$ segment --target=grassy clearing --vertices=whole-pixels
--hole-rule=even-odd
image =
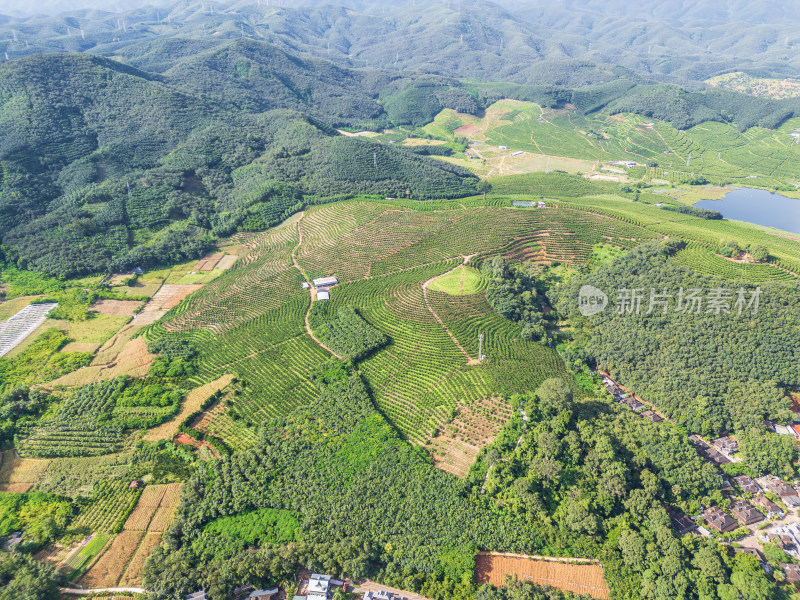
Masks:
[[[488,280],[476,269],[463,265],[461,265],[451,272],[435,279],[429,284],[428,289],[435,291],[440,291],[452,295],[468,295],[478,293],[485,290],[488,285]]]
[[[87,343],[101,345],[108,340],[131,320],[130,316],[124,315],[94,314],[84,321],[65,321],[49,320],[49,323],[54,324],[58,326],[65,325],[64,329],[72,340],[77,343]]]
[[[590,259],[590,264],[600,264],[613,261],[622,256],[627,252],[624,249],[606,244],[598,244],[593,247]]]
[[[89,566],[94,560],[103,550],[113,536],[109,534],[100,533],[95,535],[76,552],[69,556],[65,562],[60,566],[60,570],[71,580],[78,578],[85,573]]]

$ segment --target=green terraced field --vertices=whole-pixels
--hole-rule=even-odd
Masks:
[[[597,243],[626,249],[656,236],[635,224],[571,208],[536,210],[510,208],[509,202],[492,198],[424,204],[399,201],[357,200],[316,207],[248,241],[254,249],[235,266],[173,309],[162,322],[149,328],[147,336],[172,335],[194,339],[200,349],[198,383],[232,372],[241,382],[241,390],[231,400],[230,409],[213,411],[210,428],[237,448],[252,446],[257,425],[267,419],[281,417],[312,399],[316,389],[309,379],[314,367],[331,356],[306,333],[305,320],[310,298],[300,285],[304,277],[293,261],[310,277],[336,275],[341,283],[332,289],[331,308],[353,306],[363,318],[390,338],[389,344],[358,364],[382,410],[410,440],[422,444],[462,405],[495,395],[530,390],[550,374],[564,372],[558,355],[541,345],[517,340],[518,327],[497,316],[484,300],[485,280],[470,267],[461,266],[466,257],[472,257],[470,265],[479,264],[484,257],[502,254],[514,260],[555,261],[582,266],[589,260]],[[427,305],[422,285],[457,267],[452,279],[461,294],[461,275],[466,273],[464,292],[479,292],[454,298],[471,299],[465,321],[442,300],[451,297],[431,286]],[[477,364],[477,333],[485,333],[487,362]]]
[[[451,272],[441,276],[432,281],[428,287],[429,290],[443,292],[452,295],[469,295],[478,293],[485,290],[488,285],[488,281],[478,270],[462,265]]]
[[[351,306],[370,324],[389,337],[389,343],[358,363],[380,409],[411,442],[423,444],[450,418],[457,407],[493,396],[529,391],[550,375],[566,374],[559,356],[547,347],[518,338],[519,327],[495,314],[484,299],[484,279],[473,269],[489,256],[503,255],[513,261],[558,262],[573,268],[596,264],[648,240],[675,237],[690,242],[675,260],[703,272],[717,271],[749,281],[794,278],[784,269],[793,266],[800,272],[800,243],[770,234],[761,228],[724,221],[706,221],[614,195],[612,185],[577,182],[556,175],[516,177],[502,192],[519,195],[440,202],[417,203],[366,198],[315,207],[248,241],[253,250],[224,274],[173,309],[162,322],[150,327],[147,336],[174,335],[194,339],[200,349],[200,372],[193,378],[197,384],[231,372],[241,381],[241,389],[209,417],[210,428],[237,449],[253,446],[258,424],[267,419],[285,417],[293,408],[310,402],[317,390],[309,378],[315,367],[332,356],[307,334],[305,320],[311,297],[300,287],[305,276],[335,275],[341,282],[331,289],[331,310]],[[724,238],[765,244],[777,264],[741,265],[716,256],[708,250]],[[509,199],[529,196],[524,191],[531,182],[556,192],[563,184],[570,200],[549,202],[547,208],[514,208]],[[485,335],[486,362],[478,362],[477,334]]]
[[[690,268],[701,274],[713,276],[721,276],[727,279],[744,281],[752,283],[758,283],[777,280],[797,280],[796,276],[774,265],[768,264],[754,264],[735,262],[719,255],[708,249],[696,243],[690,243],[686,248],[677,253],[673,259],[677,263]]]
[[[431,135],[445,139],[460,136],[486,145],[476,147],[482,156],[493,161],[515,151],[523,151],[539,155],[603,162],[618,161],[634,161],[642,165],[657,163],[657,168],[627,171],[635,179],[662,179],[672,183],[683,183],[698,175],[703,175],[712,181],[747,184],[757,187],[789,186],[800,183],[800,146],[790,134],[800,126],[800,119],[791,119],[775,130],[753,127],[742,133],[734,125],[708,121],[684,131],[666,123],[631,114],[608,115],[602,112],[584,115],[573,109],[550,110],[529,102],[502,100],[486,109],[484,117],[480,118],[446,109],[424,128]],[[508,151],[498,151],[499,145],[508,147]]]

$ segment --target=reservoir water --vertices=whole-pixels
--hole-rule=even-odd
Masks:
[[[738,220],[800,234],[800,199],[791,198],[765,190],[752,188],[736,188],[725,195],[721,200],[703,200],[695,204],[695,207],[719,211],[727,219]]]

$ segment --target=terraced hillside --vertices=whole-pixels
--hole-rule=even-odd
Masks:
[[[529,390],[563,367],[554,350],[517,338],[517,326],[499,317],[486,303],[483,292],[456,297],[423,288],[424,284],[464,262],[502,253],[516,260],[586,264],[596,243],[628,247],[655,236],[644,228],[605,216],[568,208],[526,210],[482,205],[478,202],[430,204],[376,201],[363,199],[311,208],[267,232],[240,238],[252,249],[233,268],[173,309],[161,323],[149,328],[149,337],[168,334],[201,340],[201,372],[196,379],[209,380],[231,372],[242,382],[241,389],[213,412],[214,427],[237,447],[246,446],[255,439],[255,426],[265,419],[282,416],[311,398],[315,390],[309,378],[315,366],[331,356],[307,333],[306,315],[311,299],[301,286],[302,280],[334,274],[341,282],[331,290],[331,307],[355,307],[363,318],[390,338],[389,344],[359,363],[380,408],[412,442],[423,444],[451,419],[457,407],[494,396]],[[478,362],[477,333],[484,333],[486,361]]]
[[[657,164],[657,169],[646,172],[647,178],[664,180],[670,183],[682,183],[700,174],[712,180],[745,183],[758,186],[784,186],[797,183],[800,170],[800,148],[792,134],[800,125],[800,119],[791,119],[775,130],[752,127],[743,132],[731,124],[708,121],[682,131],[665,122],[627,113],[610,115],[604,112],[584,114],[573,108],[549,109],[534,103],[511,100],[501,100],[490,106],[482,117],[459,113],[446,108],[425,129],[429,134],[443,139],[463,137],[478,144],[473,151],[487,162],[483,170],[490,176],[504,175],[534,170],[559,169],[573,170],[562,162],[542,163],[541,156],[577,161],[576,168],[584,172],[597,171],[597,175],[614,176],[613,168],[600,169],[600,162],[633,161],[640,165]],[[467,165],[479,170],[472,160]],[[619,167],[618,172],[624,175],[627,171]]]

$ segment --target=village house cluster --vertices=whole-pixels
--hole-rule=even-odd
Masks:
[[[614,398],[618,402],[643,417],[653,422],[660,422],[664,420],[662,416],[653,410],[648,408],[641,400],[634,395],[630,395],[608,376],[604,374],[601,376],[604,385],[608,391]]]
[[[772,569],[764,560],[762,550],[763,544],[772,543],[782,549],[788,556],[800,560],[800,522],[788,522],[793,509],[800,507],[800,491],[793,485],[773,475],[756,478],[740,475],[729,480],[724,477],[721,491],[726,493],[729,503],[725,509],[719,506],[709,507],[700,514],[691,517],[672,507],[666,507],[672,526],[679,535],[694,534],[709,537],[718,537],[745,528],[756,535],[748,537],[748,545],[735,547],[734,551],[754,555],[766,570]],[[718,468],[741,460],[736,456],[739,450],[738,442],[730,436],[722,436],[709,442],[696,435],[690,435],[688,439],[703,459]],[[606,374],[600,372],[603,384],[616,401],[643,417],[655,422],[664,421],[663,417],[647,406],[644,401],[629,393]],[[780,563],[789,583],[800,583],[800,565]],[[778,433],[796,436],[800,441],[800,425],[781,426],[764,423]]]
[[[305,572],[298,577],[296,592],[290,600],[331,600],[336,589],[357,594],[361,600],[406,600],[403,596],[399,596],[394,592],[384,589],[374,589],[363,591],[343,580],[334,579],[331,575]],[[289,597],[278,587],[255,590],[251,587],[240,587],[233,590],[233,596],[239,600],[277,600]],[[184,596],[186,600],[209,600],[207,593],[203,589]]]

